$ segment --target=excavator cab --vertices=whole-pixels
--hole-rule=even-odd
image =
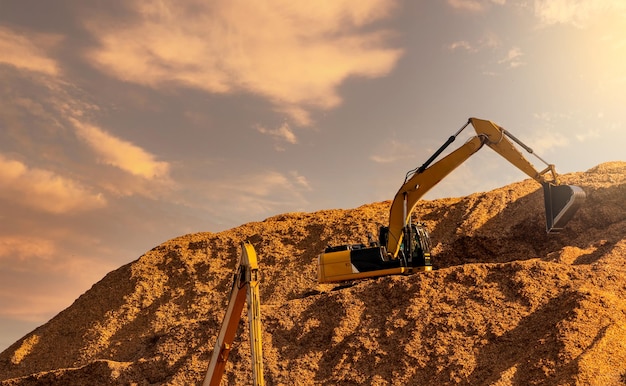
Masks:
[[[407,251],[410,255],[409,265],[416,267],[432,267],[430,249],[431,251],[431,246],[430,237],[427,229],[423,224],[420,223],[416,224],[411,224],[407,227],[410,233],[408,239],[411,240],[410,249]]]
[[[412,223],[406,225],[404,228],[403,240],[400,246],[398,257],[402,262],[403,266],[418,268],[422,270],[429,270],[432,268],[431,255],[431,244],[429,232],[423,223]],[[387,245],[389,234],[389,228],[385,226],[381,226],[379,230],[379,244],[384,246]],[[407,244],[405,240],[411,241]]]

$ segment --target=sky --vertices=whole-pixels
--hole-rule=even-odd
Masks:
[[[217,232],[282,213],[356,207],[393,198],[407,171],[420,165],[471,117],[487,118],[506,128],[562,173],[584,171],[600,163],[625,159],[623,147],[626,142],[626,3],[621,0],[449,0],[445,1],[339,0],[296,2],[290,0],[80,1],[0,0],[0,351],[64,309],[107,274],[173,237],[201,231]],[[459,197],[528,178],[487,148],[469,159],[424,198]]]

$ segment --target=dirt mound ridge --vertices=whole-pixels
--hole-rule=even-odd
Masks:
[[[187,385],[201,383],[226,304],[240,241],[250,239],[260,258],[265,374],[267,384],[414,384],[509,385],[547,384],[626,385],[626,243],[626,162],[603,163],[587,172],[563,175],[564,182],[581,186],[587,192],[587,201],[561,235],[546,236],[541,192],[535,181],[527,180],[484,193],[464,197],[421,202],[415,214],[431,228],[437,270],[423,274],[362,281],[349,288],[331,292],[333,286],[316,284],[315,256],[328,244],[365,241],[368,231],[376,233],[377,223],[386,223],[389,202],[375,203],[354,209],[285,214],[218,233],[198,233],[175,238],[152,249],[137,260],[110,273],[66,309],[0,354],[0,385],[68,384]],[[246,326],[242,325],[225,372],[229,384],[250,384],[251,369]]]

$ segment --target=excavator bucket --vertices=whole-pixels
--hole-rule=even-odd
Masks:
[[[580,187],[572,185],[554,185],[550,183],[543,183],[547,226],[547,233],[556,233],[560,232],[573,216],[585,200],[586,194]]]

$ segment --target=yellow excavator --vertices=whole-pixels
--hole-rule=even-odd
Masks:
[[[263,373],[260,305],[258,267],[256,251],[248,241],[241,243],[241,250],[238,265],[234,275],[228,307],[224,316],[220,330],[218,334],[203,386],[219,386],[223,375],[233,341],[242,316],[243,308],[247,298],[248,308],[249,332],[252,368],[253,386],[264,386],[264,377]]]
[[[388,226],[380,226],[378,241],[370,235],[369,245],[362,244],[348,244],[336,246],[328,246],[318,257],[318,279],[319,283],[339,282],[372,277],[428,271],[432,269],[430,238],[427,230],[421,223],[411,223],[411,215],[419,199],[444,178],[486,144],[511,163],[543,186],[546,218],[546,228],[548,233],[556,233],[562,230],[586,198],[584,191],[578,186],[560,184],[554,165],[548,163],[535,154],[531,148],[527,146],[505,129],[490,121],[476,118],[471,118],[453,135],[421,166],[408,172],[404,182],[394,198],[390,210]],[[435,161],[466,127],[471,124],[477,133],[461,146],[436,162]],[[514,143],[520,146],[529,153],[534,155],[548,167],[539,171],[523,156]]]

